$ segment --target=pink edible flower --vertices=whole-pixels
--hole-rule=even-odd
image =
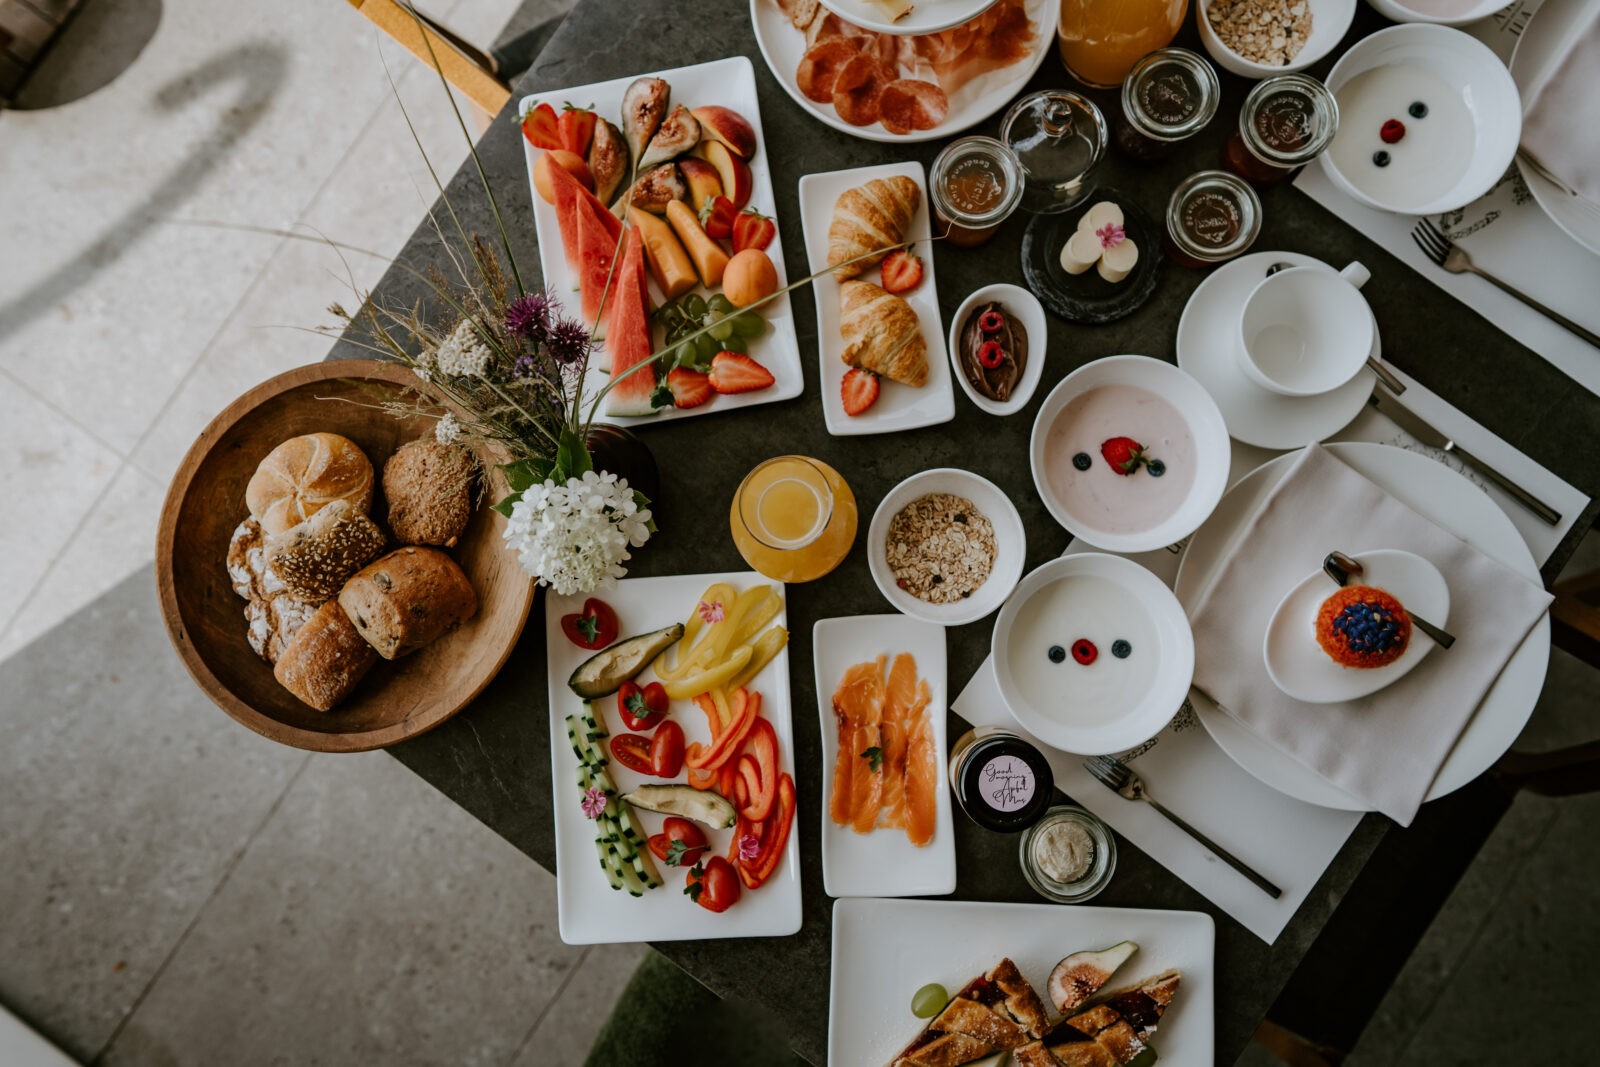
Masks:
[[[1126,238],[1125,228],[1121,224],[1109,223],[1095,231],[1103,249],[1109,249],[1121,244]]]
[[[745,834],[738,839],[738,852],[740,860],[754,860],[760,853],[760,840],[753,834]]]
[[[581,808],[585,816],[592,820],[597,819],[604,811],[607,805],[607,798],[601,787],[595,786],[586,790],[581,803]]]
[[[698,607],[698,612],[702,620],[708,624],[714,624],[722,622],[725,617],[724,605],[719,601],[708,602],[700,601]]]

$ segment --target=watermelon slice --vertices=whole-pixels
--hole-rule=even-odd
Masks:
[[[658,409],[652,398],[658,381],[655,368],[642,369],[617,382],[622,373],[651,357],[653,347],[646,286],[644,277],[645,265],[642,241],[637,230],[630,228],[625,238],[623,255],[614,281],[615,299],[611,301],[606,347],[610,350],[611,376],[615,383],[605,397],[605,413],[614,416],[643,416],[655,414]]]
[[[615,302],[623,276],[619,266],[616,275],[612,271],[612,261],[617,252],[617,238],[611,235],[599,217],[606,212],[598,212],[588,204],[580,202],[574,207],[580,259],[578,274],[581,315],[584,325],[593,332],[597,325],[605,327],[611,305]],[[604,336],[605,329],[601,329],[596,336]]]
[[[567,264],[580,292],[584,324],[593,330],[600,311],[611,259],[621,235],[621,222],[575,179],[560,167],[551,168],[551,184],[558,225]]]

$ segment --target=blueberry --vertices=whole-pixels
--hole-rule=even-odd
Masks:
[[[1066,657],[1066,651],[1062,646],[1056,645],[1052,645],[1049,649],[1047,654],[1052,663],[1063,663]]]
[[[1089,470],[1093,462],[1091,458],[1087,453],[1081,452],[1074,455],[1072,462],[1075,468],[1081,471]]]
[[[1132,646],[1127,640],[1121,639],[1116,639],[1111,646],[1111,652],[1114,657],[1121,659],[1126,659],[1131,654]]]
[[[1388,166],[1390,162],[1390,154],[1381,150],[1374,153],[1372,157],[1372,162],[1380,168]]]
[[[1428,107],[1424,102],[1416,101],[1411,104],[1408,109],[1408,113],[1414,118],[1420,119],[1426,117],[1429,111]]]
[[[1150,475],[1156,477],[1160,477],[1167,471],[1164,462],[1158,459],[1148,461],[1147,468]]]

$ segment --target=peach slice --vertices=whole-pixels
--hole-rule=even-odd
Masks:
[[[702,137],[711,139],[723,144],[737,156],[747,159],[754,155],[757,148],[757,139],[752,126],[741,114],[723,106],[712,105],[695,108],[691,114],[700,122]]]
[[[716,196],[723,195],[723,187],[721,177],[716,167],[706,160],[690,156],[680,160],[678,166],[688,188],[689,198],[696,212],[702,211],[706,203]]]
[[[546,203],[554,204],[554,195],[551,183],[550,167],[558,166],[567,171],[587,189],[593,192],[594,184],[589,168],[583,158],[572,152],[560,149],[551,149],[540,154],[533,166],[533,179],[536,191]]]
[[[719,173],[723,194],[733,203],[736,209],[742,209],[749,201],[753,191],[753,178],[749,166],[725,144],[717,140],[706,140],[701,143],[697,150]]]

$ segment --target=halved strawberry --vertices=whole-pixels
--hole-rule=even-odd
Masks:
[[[563,110],[558,119],[558,133],[561,143],[560,147],[586,158],[598,118],[592,108],[578,107],[569,103],[563,103]]]
[[[726,239],[731,235],[737,216],[737,210],[731,200],[722,195],[716,195],[707,200],[700,214],[700,222],[707,235],[715,239]]]
[[[715,393],[706,373],[684,368],[675,368],[667,374],[666,384],[671,393],[673,406],[682,409],[694,408],[702,405],[710,400]]]
[[[1104,441],[1101,446],[1101,455],[1117,474],[1126,476],[1134,474],[1148,460],[1144,453],[1144,446],[1135,440],[1125,436],[1118,436]]]
[[[766,249],[775,236],[776,228],[773,220],[752,208],[745,208],[734,221],[732,229],[732,246],[735,253],[751,248],[762,250]]]
[[[923,278],[923,262],[911,249],[899,249],[889,254],[881,263],[882,288],[891,293],[903,293],[916,287]]]
[[[533,147],[541,149],[558,149],[563,147],[559,129],[559,121],[553,107],[547,103],[541,103],[532,108],[523,118],[521,126],[524,136]]]
[[[775,380],[771,372],[747,355],[723,350],[713,357],[708,382],[716,392],[723,394],[734,394],[760,390],[773,384]]]
[[[842,384],[842,402],[845,413],[850,416],[860,415],[873,405],[879,396],[880,388],[878,374],[859,368],[853,368],[845,373]]]

